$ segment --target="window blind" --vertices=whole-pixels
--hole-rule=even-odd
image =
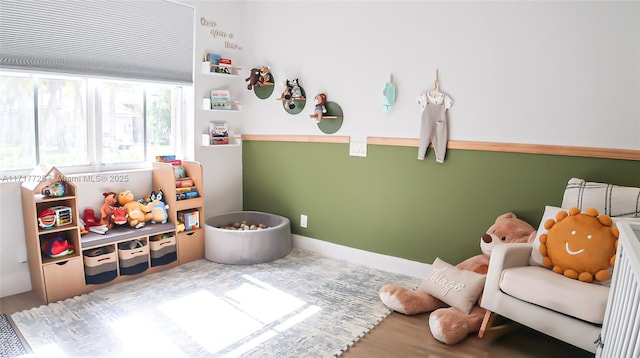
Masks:
[[[194,49],[194,7],[169,1],[156,0],[138,1],[125,1],[121,0],[105,1],[68,0],[60,1],[0,0],[0,67],[5,68],[145,80],[182,83],[193,83]]]

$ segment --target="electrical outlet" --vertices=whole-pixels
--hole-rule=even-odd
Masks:
[[[307,228],[307,222],[308,218],[307,215],[301,214],[300,219],[300,224],[301,228]]]
[[[367,142],[353,141],[351,142],[350,143],[350,156],[354,156],[365,157],[367,156]]]

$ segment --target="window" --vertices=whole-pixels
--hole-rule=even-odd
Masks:
[[[0,172],[27,171],[42,163],[66,168],[67,172],[135,168],[155,159],[155,155],[182,154],[179,128],[184,127],[184,87],[167,84],[153,84],[128,81],[112,81],[88,78],[35,75],[19,73],[0,72],[0,118],[1,122],[0,143]]]

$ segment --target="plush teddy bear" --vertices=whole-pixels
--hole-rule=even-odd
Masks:
[[[244,81],[249,82],[247,86],[248,89],[251,90],[255,87],[260,86],[261,73],[259,68],[252,68],[250,71],[249,77],[247,77]]]
[[[392,310],[408,315],[430,312],[429,325],[432,335],[441,342],[448,344],[458,343],[468,335],[479,331],[486,310],[482,308],[476,303],[472,306],[468,314],[447,304],[439,299],[421,289],[411,290],[399,285],[390,284],[381,287],[379,294],[381,301]],[[483,275],[487,272],[491,252],[494,246],[503,243],[530,243],[535,239],[536,230],[526,222],[520,219],[513,213],[509,212],[499,216],[482,236],[480,242],[481,254],[469,258],[454,266],[460,270],[470,271]]]

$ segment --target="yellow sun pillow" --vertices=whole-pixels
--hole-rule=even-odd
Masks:
[[[561,210],[556,214],[556,218],[548,220],[543,224],[548,233],[540,235],[540,242],[539,251],[543,258],[542,263],[554,271],[567,277],[585,282],[609,280],[614,263],[619,233],[611,218],[607,215],[600,215],[596,209],[590,208],[583,213],[579,209],[574,207],[568,211]]]

